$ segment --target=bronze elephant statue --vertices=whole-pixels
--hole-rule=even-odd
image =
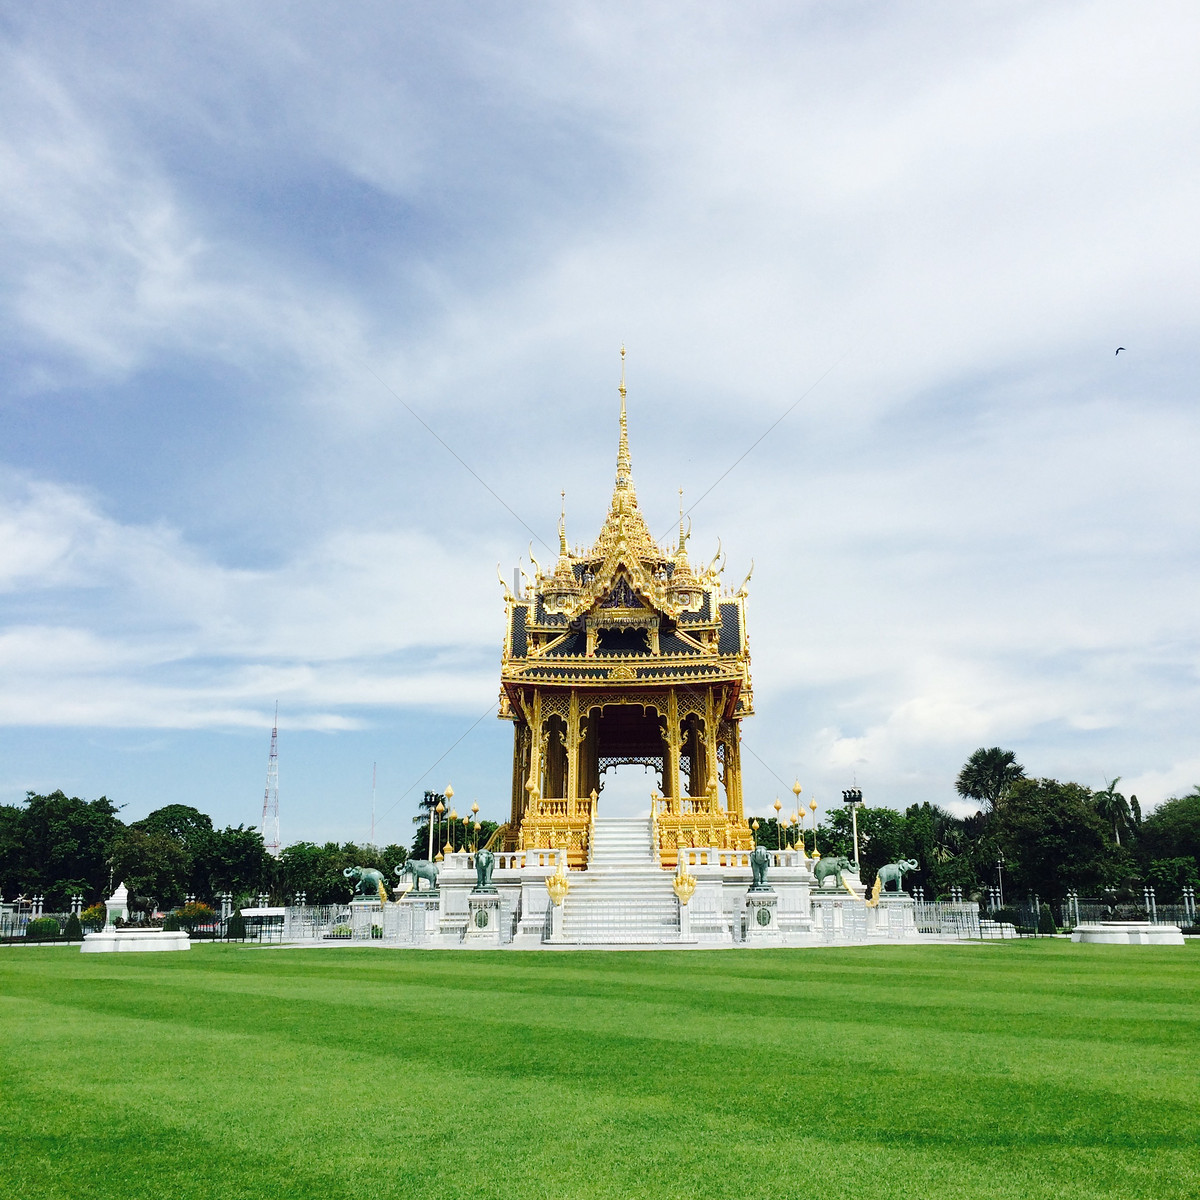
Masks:
[[[762,891],[770,889],[767,880],[768,869],[770,862],[770,853],[766,847],[757,844],[750,854],[750,864],[752,872],[752,881],[751,890]]]
[[[387,902],[387,892],[382,873],[376,869],[358,866],[351,866],[343,870],[344,878],[356,880],[354,896],[381,900],[382,904]]]
[[[428,861],[408,859],[402,864],[394,868],[394,873],[401,878],[406,874],[412,877],[414,890],[420,890],[420,880],[424,879],[428,882],[430,889],[437,890],[439,869],[436,863],[432,863]]]
[[[474,891],[479,892],[490,892],[495,891],[492,882],[492,876],[495,864],[494,853],[486,847],[475,852],[476,885]]]
[[[832,856],[818,859],[813,868],[813,872],[818,888],[823,888],[825,879],[832,876],[836,886],[840,880],[841,872],[854,870],[854,866],[850,860],[843,856]]]
[[[877,876],[881,883],[881,889],[887,891],[889,883],[895,883],[895,892],[900,892],[903,875],[908,872],[919,869],[917,860],[901,860],[895,863],[885,864],[878,869]]]

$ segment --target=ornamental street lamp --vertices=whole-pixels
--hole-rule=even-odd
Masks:
[[[814,797],[810,800],[809,807],[811,812],[813,837],[813,852],[815,858],[818,853],[817,846],[816,823],[816,817],[817,803]]]
[[[800,797],[802,789],[797,778],[793,784],[791,789],[793,793],[796,807],[795,812],[796,823],[798,827],[798,835],[802,837],[802,812],[800,802]]]
[[[861,789],[854,788],[842,791],[843,801],[850,809],[852,817],[854,861],[857,870],[859,862],[859,849],[856,814],[857,808],[863,804]]]
[[[777,852],[782,849],[780,819],[779,815],[781,810],[781,802],[777,796],[773,806],[776,813]]]
[[[1002,851],[998,852],[996,863],[998,882],[998,893],[1000,908],[1004,907],[1002,872],[1005,861]]]
[[[430,848],[429,852],[430,860],[434,860],[434,825],[435,813],[438,826],[440,833],[441,815],[445,811],[443,803],[439,801],[435,809],[431,810],[430,825]]]

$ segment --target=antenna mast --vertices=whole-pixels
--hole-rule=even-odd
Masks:
[[[261,833],[266,852],[277,859],[281,853],[279,827],[278,772],[278,752],[277,745],[278,723],[278,702],[271,737],[266,785],[264,796]]]

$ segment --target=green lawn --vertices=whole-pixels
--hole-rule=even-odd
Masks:
[[[147,1200],[385,1197],[706,1197],[921,1198],[1180,1198],[1200,1195],[1200,949],[1089,947],[1048,941],[848,950],[625,953],[436,953],[371,949],[293,950],[201,945],[186,954],[90,956],[65,948],[0,949],[0,1197]]]

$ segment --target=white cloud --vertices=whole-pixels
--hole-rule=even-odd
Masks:
[[[65,611],[88,625],[11,624],[0,633],[0,723],[63,725],[73,724],[192,728],[259,723],[272,698],[285,698],[293,708],[293,727],[327,729],[353,726],[352,712],[392,705],[473,706],[494,693],[494,680],[479,671],[479,659],[500,642],[498,587],[480,567],[488,548],[467,544],[455,555],[425,538],[400,532],[335,534],[300,558],[268,571],[231,570],[208,559],[167,527],[144,528],[117,523],[79,493],[44,483],[11,488],[9,501],[0,508],[0,551],[10,548],[8,586],[45,599],[32,607]]]
[[[501,622],[492,564],[511,565],[529,537],[368,373],[409,401],[524,519],[549,533],[564,484],[572,538],[589,539],[608,493],[614,346],[628,339],[635,469],[645,510],[667,530],[679,482],[693,500],[830,366],[831,374],[695,512],[697,544],[723,537],[732,576],[758,560],[750,611],[759,713],[747,735],[777,775],[807,772],[824,795],[857,770],[896,798],[946,799],[955,769],[976,744],[1012,744],[1031,770],[1082,778],[1126,771],[1149,791],[1188,784],[1200,668],[1194,330],[1200,314],[1200,78],[1193,69],[1200,22],[1193,6],[1077,4],[944,9],[709,6],[682,24],[673,5],[589,6],[457,19],[368,5],[357,18],[302,11],[284,29],[258,5],[71,29],[33,15],[3,53],[4,304],[27,436],[9,457],[26,472],[0,505],[1,719],[204,728],[253,721],[282,693],[319,729],[362,720],[363,711],[433,702],[468,713],[494,694]],[[32,406],[82,422],[102,453],[68,459]],[[172,436],[198,461],[193,473],[148,470]],[[210,406],[212,426],[173,420],[186,405]]]

